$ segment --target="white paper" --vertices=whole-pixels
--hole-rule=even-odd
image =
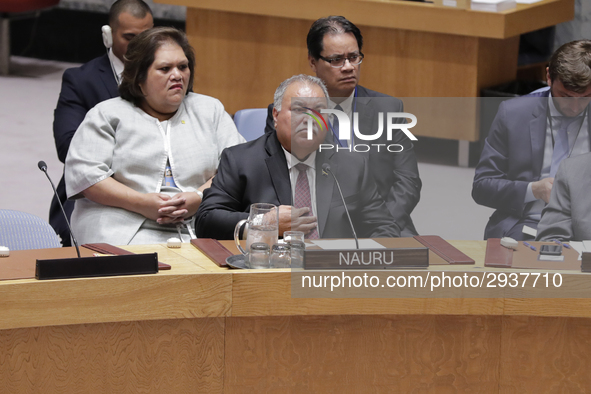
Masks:
[[[541,1],[543,0],[516,0],[516,3],[521,4],[531,4],[536,3]]]
[[[524,225],[522,231],[522,233],[535,237],[537,236],[537,230],[530,227],[526,225]]]
[[[549,255],[542,255],[540,254],[538,258],[539,261],[557,261],[561,262],[564,261],[564,255],[557,256]]]
[[[353,239],[338,239],[336,240],[312,240],[311,242],[320,247],[324,250],[337,250],[356,249],[355,240]],[[385,247],[372,239],[359,239],[359,249],[385,249]]]
[[[579,255],[578,260],[581,260],[582,258],[582,252],[585,251],[586,251],[583,245],[583,242],[576,241],[572,241],[568,243],[571,248],[578,252]]]

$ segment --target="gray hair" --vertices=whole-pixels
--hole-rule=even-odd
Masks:
[[[300,83],[304,84],[308,86],[315,85],[319,86],[322,90],[326,98],[329,97],[327,89],[323,81],[316,77],[308,75],[302,74],[298,74],[300,75],[295,75],[282,82],[276,90],[274,96],[274,106],[279,112],[281,109],[281,105],[286,91],[289,86],[294,83]]]

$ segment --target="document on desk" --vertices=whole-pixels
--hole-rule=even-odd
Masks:
[[[586,240],[588,241],[571,241],[567,243],[573,248],[573,249],[577,251],[579,255],[578,260],[582,260],[582,253],[585,252],[591,252],[591,241]]]
[[[356,249],[355,240],[353,239],[338,239],[334,240],[308,240],[324,250],[345,250]],[[385,249],[385,247],[372,239],[359,239],[359,249]]]
[[[579,255],[578,260],[581,260],[582,258],[582,253],[583,251],[587,251],[584,246],[583,243],[584,242],[576,241],[572,241],[568,243],[573,249],[577,251]]]
[[[543,0],[516,0],[516,3],[521,4],[533,4],[541,1]]]

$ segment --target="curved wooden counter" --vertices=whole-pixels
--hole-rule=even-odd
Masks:
[[[358,392],[580,392],[591,386],[586,367],[591,358],[591,301],[587,299],[439,298],[291,298],[291,274],[286,271],[233,271],[217,267],[189,244],[177,250],[156,246],[127,247],[134,252],[158,251],[161,261],[172,265],[172,269],[155,275],[47,281],[24,280],[0,282],[0,371],[1,391],[11,393],[217,393],[290,392],[295,393]],[[481,272],[486,243],[475,241],[452,242],[478,262],[469,272]],[[465,271],[467,267],[438,266],[429,271]]]

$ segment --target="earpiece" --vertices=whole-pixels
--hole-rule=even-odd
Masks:
[[[113,45],[112,31],[110,26],[109,25],[105,25],[101,27],[102,33],[102,37],[104,46],[108,49],[110,49]]]

